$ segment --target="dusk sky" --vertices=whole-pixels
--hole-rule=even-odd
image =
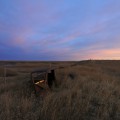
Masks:
[[[51,60],[55,61],[74,60],[99,59],[120,59],[120,0],[0,0],[0,60],[36,60],[47,61]]]

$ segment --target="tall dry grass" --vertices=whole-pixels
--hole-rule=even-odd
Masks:
[[[7,77],[7,81],[6,85],[2,76],[0,79],[0,116],[1,120],[57,120],[74,120],[72,119],[79,120],[120,120],[120,61],[86,61],[84,62],[76,62],[74,65],[56,70],[56,77],[58,86],[53,88],[52,92],[49,92],[47,96],[43,99],[35,96],[34,92],[29,85],[29,73],[17,71],[18,72],[17,76]]]

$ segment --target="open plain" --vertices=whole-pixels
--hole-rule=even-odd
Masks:
[[[3,120],[74,120],[120,120],[120,60],[85,60],[87,61],[67,62],[26,62],[16,61],[18,62],[12,61],[1,61],[0,64],[0,119]],[[43,68],[47,68],[52,67],[56,68],[55,73],[57,83],[57,87],[53,86],[51,91],[43,98],[35,95],[33,87],[30,84],[30,72],[34,70]]]

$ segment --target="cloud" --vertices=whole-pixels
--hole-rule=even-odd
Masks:
[[[89,59],[120,59],[119,53],[120,55],[120,49],[103,49],[101,50],[89,50],[91,51],[84,50],[80,50],[80,51],[73,54],[72,55],[71,60],[79,60],[84,59],[82,60]]]
[[[5,1],[1,0],[0,3],[0,49],[1,59],[19,59],[56,60],[76,60],[94,58],[110,58],[114,57],[119,58],[119,52],[120,40],[119,42],[120,35],[119,37],[120,26],[119,1],[113,3],[111,0],[109,1],[82,1],[77,0],[73,2],[74,1],[56,1],[52,2],[48,1],[38,1],[40,0],[32,1],[34,0],[18,1],[14,0],[10,1]]]

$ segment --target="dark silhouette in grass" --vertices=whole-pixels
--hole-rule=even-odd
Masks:
[[[53,85],[54,82],[55,86],[57,86],[55,75],[55,71],[53,70],[51,70],[51,73],[48,73],[48,79],[47,80],[49,88],[51,89]]]

